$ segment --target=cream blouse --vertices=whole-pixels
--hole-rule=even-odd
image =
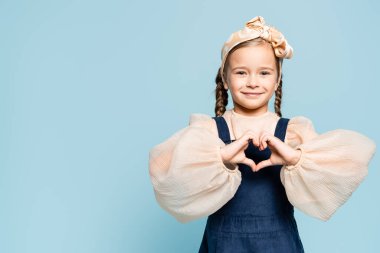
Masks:
[[[212,214],[224,205],[233,197],[241,182],[241,174],[236,163],[233,168],[228,167],[223,163],[220,153],[220,148],[226,145],[219,137],[215,121],[207,114],[191,114],[189,125],[175,133],[169,138],[151,149],[149,155],[149,171],[156,198],[161,207],[170,213],[180,222],[186,222]],[[290,203],[303,212],[324,221],[328,220],[340,206],[344,204],[366,176],[368,165],[375,152],[376,146],[373,140],[355,131],[339,129],[320,134],[315,131],[312,122],[307,118],[300,115],[289,120],[284,142],[293,148],[302,150],[300,159],[295,165],[282,167],[280,177]],[[232,140],[237,139],[243,135],[248,129],[260,134],[257,129],[264,129],[274,134],[276,125],[279,118],[275,113],[269,111],[259,116],[244,116],[231,109],[225,112],[223,116],[227,122]]]

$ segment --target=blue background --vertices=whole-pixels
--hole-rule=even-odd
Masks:
[[[258,15],[263,16],[267,23],[279,29],[294,48],[294,58],[284,61],[283,116],[288,117],[303,115],[310,118],[319,133],[339,128],[349,129],[361,132],[379,143],[380,138],[378,117],[380,38],[378,26],[380,22],[378,1],[223,1],[219,0],[167,1],[99,1],[79,0],[49,1],[45,0],[23,1],[0,0],[0,252],[56,252],[197,252],[206,219],[183,224],[179,223],[160,208],[155,200],[148,172],[149,150],[188,124],[190,113],[214,114],[214,78],[220,63],[221,46],[231,33],[239,29],[250,19]],[[375,155],[370,164],[368,176],[349,200],[328,222],[323,222],[295,211],[300,233],[306,252],[377,252],[380,237],[379,156]]]

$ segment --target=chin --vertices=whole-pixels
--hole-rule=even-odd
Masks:
[[[237,102],[238,106],[247,110],[256,110],[261,108],[265,106],[266,105],[268,104],[266,103],[261,101],[257,101],[257,103],[241,103]]]
[[[256,109],[261,107],[266,103],[262,103],[260,100],[260,102],[254,103],[238,103],[243,107],[244,107],[248,109]]]
[[[239,106],[241,107],[241,108],[245,110],[255,110],[259,109],[263,107],[263,105],[250,105],[244,104]]]

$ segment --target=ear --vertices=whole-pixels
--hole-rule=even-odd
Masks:
[[[278,89],[279,83],[276,83],[275,86],[275,91]]]
[[[228,85],[226,81],[226,76],[223,76],[222,80],[224,89],[227,90],[228,90]]]

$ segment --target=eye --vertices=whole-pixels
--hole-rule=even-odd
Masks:
[[[267,75],[271,74],[271,73],[267,71],[263,71],[259,73],[262,75]]]
[[[242,71],[237,71],[236,74],[241,75],[243,75],[247,73],[243,71]]]

